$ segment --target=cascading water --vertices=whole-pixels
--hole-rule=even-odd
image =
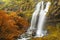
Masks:
[[[47,13],[50,5],[50,2],[48,2],[47,1],[46,6],[44,10],[44,1],[42,1],[41,4],[42,4],[41,9],[39,14],[39,18],[37,28],[36,37],[40,37],[44,36],[43,31],[43,26],[45,19]]]
[[[48,12],[49,7],[51,3],[50,2],[47,2],[45,8],[44,8],[44,1],[39,2],[38,4],[36,5],[36,8],[32,16],[31,25],[30,28],[29,28],[26,33],[27,35],[29,35],[29,36],[32,35],[33,31],[37,29],[35,37],[43,37],[45,34],[43,34],[44,31],[43,31],[43,25],[46,17],[46,14]],[[18,39],[18,40],[27,40],[27,39],[30,39],[30,37],[27,38],[24,38],[22,37],[22,39]],[[36,23],[38,23],[37,25]],[[37,19],[37,18],[39,18]],[[39,17],[38,17],[39,16]],[[37,21],[38,20],[38,21]],[[37,27],[37,28],[36,28]]]
[[[28,29],[28,34],[32,34],[33,30],[35,30],[36,28],[35,27],[37,27],[37,31],[36,31],[36,37],[41,37],[44,36],[45,34],[43,34],[44,31],[43,31],[43,24],[44,24],[44,20],[45,20],[46,14],[48,11],[50,5],[50,2],[48,2],[46,3],[46,6],[44,10],[44,1],[42,1],[40,2],[36,5],[36,10],[34,12],[32,16],[31,25],[30,28]],[[38,18],[38,23],[37,26],[36,26],[36,23],[37,23],[37,18]],[[39,16],[39,17],[38,17]]]

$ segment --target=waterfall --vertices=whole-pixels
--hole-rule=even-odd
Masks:
[[[43,30],[43,25],[45,20],[45,21],[46,15],[47,14],[49,7],[51,3],[49,2],[46,3],[46,6],[44,10],[44,1],[42,1],[40,2],[36,5],[36,10],[34,12],[32,16],[31,25],[30,28],[28,29],[28,34],[32,34],[33,31],[36,29],[35,27],[37,27],[37,31],[36,31],[36,37],[41,37],[45,35]],[[38,23],[37,26],[36,26],[37,20],[38,20]],[[38,17],[38,16],[40,16]],[[38,18],[38,19],[37,18]]]
[[[34,11],[32,16],[30,28],[28,28],[27,32],[26,33],[26,34],[25,34],[21,36],[22,38],[23,39],[17,39],[20,40],[26,40],[30,39],[30,37],[32,34],[35,29],[36,33],[35,37],[42,37],[46,34],[43,34],[44,30],[43,32],[43,26],[46,16],[47,13],[50,5],[52,3],[48,2],[47,1],[45,8],[44,7],[44,1],[42,1],[40,2],[36,5],[36,7],[35,11]],[[27,33],[27,37],[28,36],[30,36],[26,38],[22,37],[22,36],[26,35]],[[38,16],[39,16],[39,17],[38,18]],[[37,22],[37,20],[38,20],[38,21]],[[37,24],[36,25],[36,23],[37,23]],[[37,29],[37,30],[36,31],[36,29]]]
[[[43,30],[43,26],[46,16],[47,13],[50,5],[50,2],[48,2],[47,1],[46,6],[44,10],[44,2],[42,0],[41,5],[42,3],[41,9],[39,14],[39,18],[37,28],[36,37],[41,37],[45,35],[43,32],[45,32]]]

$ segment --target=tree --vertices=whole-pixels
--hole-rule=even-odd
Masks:
[[[0,40],[14,40],[23,33],[26,32],[27,28],[29,27],[29,23],[23,18],[18,16],[13,15],[12,17],[12,15],[8,15],[5,11],[1,11],[0,9]]]

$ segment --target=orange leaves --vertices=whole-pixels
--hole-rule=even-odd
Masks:
[[[5,12],[3,10],[1,11],[0,9],[0,39],[3,38],[4,39],[5,38],[7,40],[14,40],[15,38],[16,37],[17,37],[26,31],[29,26],[29,23],[23,18],[19,16],[17,16],[15,12],[12,12],[11,15],[9,15]]]

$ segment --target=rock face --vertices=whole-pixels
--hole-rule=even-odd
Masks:
[[[5,12],[0,10],[0,40],[14,40],[20,35],[25,32],[26,32],[27,28],[29,27],[29,23],[27,22],[28,21],[23,18],[22,17],[9,15]]]

